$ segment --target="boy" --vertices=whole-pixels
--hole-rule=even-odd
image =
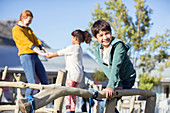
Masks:
[[[109,79],[108,84],[106,88],[106,98],[110,100],[112,98],[115,89],[131,89],[134,84],[136,76],[136,72],[127,54],[128,49],[129,49],[127,45],[124,44],[121,40],[111,36],[112,35],[111,31],[111,27],[110,24],[103,20],[97,20],[93,25],[91,29],[93,36],[93,38],[99,42],[99,44],[98,46],[95,50],[95,56],[97,60],[97,61],[102,68],[104,72],[108,78]]]

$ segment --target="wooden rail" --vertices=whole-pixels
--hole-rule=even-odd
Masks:
[[[23,98],[21,94],[21,89],[24,88],[29,88],[41,90],[48,89],[50,89],[57,86],[61,86],[65,84],[64,82],[65,82],[66,75],[66,71],[59,70],[58,73],[56,80],[56,84],[45,85],[33,84],[25,83],[21,81],[20,82],[21,74],[15,74],[14,72],[14,78],[15,78],[17,82],[0,81],[0,99],[1,99],[3,92],[3,88],[1,87],[8,87],[17,88],[17,98],[16,102],[14,102],[16,97],[12,98],[14,99],[12,104],[16,103],[14,104],[16,105],[0,105],[0,111],[4,111],[11,110],[16,112],[14,113],[19,113],[19,105],[18,100],[20,100],[20,98]],[[46,113],[44,112],[48,113],[50,112],[53,113],[62,113],[59,111],[63,111],[61,109],[62,109],[61,105],[63,101],[58,99],[56,99],[54,105],[55,107],[53,108],[44,108],[36,110],[37,113],[43,113],[41,112]],[[2,74],[1,80],[5,80],[6,75],[7,73],[8,67],[6,66]],[[56,107],[57,106],[59,106],[60,104],[60,109]],[[4,103],[2,102],[0,101],[0,103]]]
[[[79,96],[81,97],[88,98],[92,98],[93,94],[93,92],[92,91],[78,88],[61,86],[63,83],[63,77],[65,76],[63,71],[59,71],[60,75],[58,75],[61,80],[57,80],[57,84],[45,85],[33,84],[21,82],[19,78],[16,77],[17,82],[10,82],[0,81],[0,87],[13,87],[17,88],[17,94],[19,94],[20,96],[17,95],[18,99],[17,99],[15,107],[13,106],[9,107],[9,105],[4,106],[0,106],[0,111],[4,110],[11,109],[13,108],[15,111],[15,113],[19,113],[19,109],[20,110],[24,113],[29,113],[31,109],[31,104],[26,99],[22,98],[21,97],[21,88],[27,88],[38,89],[42,90],[38,93],[34,95],[35,106],[35,110],[39,111],[38,110],[38,109],[54,101],[55,106],[54,109],[49,109],[50,112],[50,110],[54,113],[61,113],[62,109],[61,104],[63,101],[63,97],[69,95]],[[112,100],[107,100],[105,105],[104,112],[105,113],[114,113],[115,111],[115,106],[117,101],[117,97],[127,96],[140,95],[146,97],[145,113],[154,113],[155,109],[156,99],[156,93],[150,91],[134,88],[131,89],[115,90],[115,92]],[[105,98],[105,91],[98,91],[98,99]]]
[[[68,95],[72,95],[77,96],[88,98],[92,98],[93,94],[93,92],[88,90],[77,88],[73,88],[62,86],[58,86],[52,85],[49,87],[44,89],[40,92],[35,95],[34,96],[36,107],[35,109],[38,109],[48,104],[58,98],[61,97]],[[153,92],[145,90],[134,88],[135,89],[130,89],[116,90],[111,101],[107,101],[106,103],[104,112],[107,113],[114,113],[113,105],[115,105],[117,98],[115,97],[127,96],[138,95],[145,96],[146,98],[146,100],[145,113],[154,113],[156,101],[156,94]],[[23,113],[29,113],[31,107],[30,102],[24,99],[20,99],[19,101],[20,109],[21,109]],[[99,93],[98,98],[105,98],[105,91],[100,91],[99,90],[98,95]],[[32,88],[31,86],[35,87],[40,85],[33,84],[28,88]],[[0,82],[0,87],[4,86],[3,85],[2,86]],[[112,108],[111,110],[110,112],[110,107]],[[8,87],[8,86],[9,85],[5,86]],[[44,87],[46,86],[44,85],[43,85]],[[18,86],[19,88],[21,87],[19,86]],[[10,84],[9,86],[11,86]]]

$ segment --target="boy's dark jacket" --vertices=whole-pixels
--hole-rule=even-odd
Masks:
[[[121,40],[114,37],[113,38],[111,43],[112,47],[109,57],[109,65],[105,64],[103,61],[102,57],[100,55],[100,48],[102,47],[101,43],[95,50],[95,54],[97,61],[102,68],[107,77],[108,77],[109,81],[107,87],[108,88],[113,88],[113,89],[119,86],[119,87],[123,87],[122,82],[122,81],[126,81],[135,80],[136,76],[136,72],[133,66],[133,65],[130,60],[128,54],[127,56],[127,52],[129,48],[129,47],[121,41]]]

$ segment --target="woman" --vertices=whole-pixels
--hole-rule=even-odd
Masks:
[[[25,10],[21,13],[20,18],[20,19],[17,23],[12,30],[12,35],[18,49],[18,56],[20,57],[20,61],[25,73],[26,77],[28,83],[36,83],[36,74],[41,84],[48,84],[48,79],[47,74],[44,67],[42,63],[38,57],[38,54],[43,56],[47,55],[47,51],[43,46],[41,41],[36,37],[31,29],[31,28],[27,27],[31,24],[33,18],[33,14],[29,10]],[[26,89],[25,97],[32,95],[33,91],[33,89]],[[40,51],[43,50],[44,52]]]

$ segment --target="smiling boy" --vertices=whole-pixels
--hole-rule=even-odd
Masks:
[[[110,24],[107,22],[103,20],[97,20],[93,25],[91,29],[93,36],[93,38],[99,42],[99,44],[97,48],[95,50],[95,56],[97,60],[97,61],[102,68],[104,72],[108,78],[109,79],[108,84],[106,88],[106,97],[107,99],[111,99],[114,93],[114,90],[117,89],[131,89],[134,84],[136,76],[136,72],[127,54],[127,52],[129,48],[126,44],[123,43],[123,41],[114,37],[112,37],[111,28]]]

